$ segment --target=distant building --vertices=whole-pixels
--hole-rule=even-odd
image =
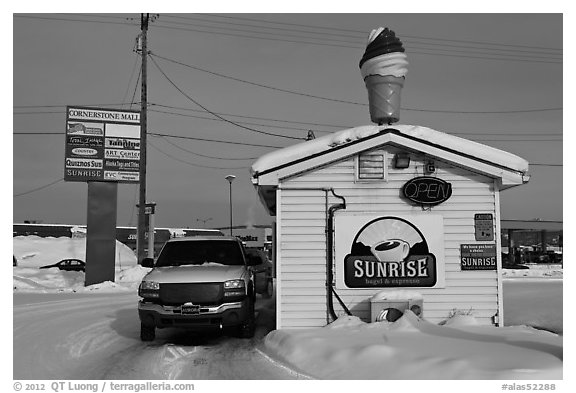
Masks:
[[[250,226],[245,225],[241,226],[232,226],[232,235],[240,239],[246,247],[262,249],[267,252],[270,259],[272,259],[273,237],[273,230],[271,225],[252,225]],[[230,227],[217,228],[226,235],[230,235]]]

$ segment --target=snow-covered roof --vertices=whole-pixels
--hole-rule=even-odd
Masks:
[[[485,145],[449,134],[421,126],[407,125],[384,126],[368,125],[342,130],[319,138],[283,148],[269,153],[259,158],[251,167],[251,172],[254,178],[311,157],[340,148],[351,143],[387,134],[394,134],[400,137],[399,142],[403,139],[421,142],[449,152],[454,152],[482,162],[501,167],[507,170],[526,174],[528,170],[528,162],[520,157],[510,153]],[[374,140],[375,145],[379,144],[379,140]]]

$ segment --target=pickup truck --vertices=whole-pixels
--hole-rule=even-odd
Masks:
[[[171,239],[166,242],[161,250],[155,264],[153,258],[143,258],[141,265],[152,269],[143,279],[139,287],[138,294],[142,298],[137,305],[141,324],[141,332],[140,336],[142,341],[154,341],[156,328],[175,327],[197,330],[216,329],[234,329],[240,337],[249,338],[255,334],[255,313],[254,308],[256,296],[253,273],[249,267],[261,263],[256,257],[247,255],[240,240],[234,237],[222,236],[199,236]]]

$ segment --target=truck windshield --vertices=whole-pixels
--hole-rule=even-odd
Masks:
[[[158,267],[190,265],[201,265],[207,263],[216,263],[224,265],[244,265],[244,260],[240,246],[237,242],[231,241],[216,241],[198,240],[196,241],[170,242],[165,244],[158,258],[156,265]]]

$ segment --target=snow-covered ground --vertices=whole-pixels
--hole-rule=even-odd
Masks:
[[[523,271],[507,271],[504,286],[505,328],[497,328],[478,325],[473,315],[456,315],[442,326],[430,323],[409,312],[395,322],[365,323],[355,317],[343,317],[323,328],[300,330],[285,329],[272,331],[261,339],[263,355],[277,363],[295,371],[295,375],[303,375],[318,379],[383,379],[406,380],[431,379],[540,379],[562,379],[563,355],[563,336],[548,331],[538,330],[534,326],[562,334],[562,269],[529,269],[528,275]],[[62,272],[56,269],[38,269],[38,267],[69,257],[84,259],[82,239],[56,238],[41,238],[29,236],[13,238],[14,254],[18,259],[19,266],[13,268],[14,298],[39,294],[53,297],[66,296],[67,300],[78,298],[78,317],[70,311],[65,317],[68,325],[83,326],[80,320],[87,317],[83,312],[89,310],[87,296],[94,294],[105,296],[116,293],[125,310],[136,299],[135,292],[141,278],[148,270],[137,265],[132,251],[121,244],[117,244],[116,281],[87,287],[83,285],[84,273]],[[138,342],[137,317],[136,313],[129,318],[115,318],[112,310],[106,311],[106,301],[96,300],[94,305],[102,309],[103,320],[96,324],[100,335],[111,342],[121,342],[132,358],[142,351],[144,344]],[[35,353],[42,353],[43,334],[37,334],[38,342],[26,342],[30,347],[26,360],[19,358],[18,367],[25,367]],[[153,378],[198,378],[193,374],[165,374],[156,374]],[[78,348],[93,349],[104,343],[92,337],[90,342],[80,343]],[[261,315],[272,314],[273,301],[258,310]],[[32,318],[21,308],[15,309],[14,318]],[[82,330],[67,332],[74,337],[81,338]],[[40,312],[48,312],[47,307],[29,306]],[[82,378],[67,373],[60,378]],[[60,348],[67,343],[53,343],[53,348]],[[173,353],[172,344],[166,344],[166,351]],[[118,335],[130,337],[130,342],[121,340]],[[64,367],[68,362],[60,357],[59,364]],[[58,308],[59,301],[45,303]],[[261,372],[254,379],[267,379]],[[49,358],[50,352],[49,346],[43,355]],[[231,373],[230,378],[238,378],[239,374]],[[130,326],[118,326],[121,321]],[[45,334],[50,332],[37,326]],[[26,341],[35,335],[26,335]],[[230,362],[229,367],[239,366]],[[111,379],[117,375],[107,374]],[[50,377],[59,378],[57,373]]]

